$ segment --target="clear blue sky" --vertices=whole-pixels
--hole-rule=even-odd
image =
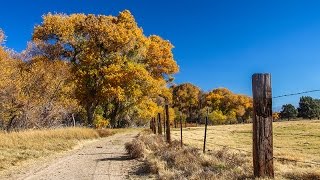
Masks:
[[[120,10],[128,9],[133,13],[138,23],[144,30],[147,35],[156,34],[171,41],[175,47],[174,52],[175,58],[180,66],[180,73],[176,75],[176,83],[191,82],[205,90],[209,90],[218,87],[226,87],[237,93],[241,93],[251,95],[251,75],[256,72],[265,72],[272,73],[273,95],[278,95],[320,88],[320,1],[285,0],[277,1],[216,0],[149,0],[53,0],[12,0],[1,2],[0,21],[0,26],[8,36],[6,46],[17,51],[23,50],[30,39],[34,25],[40,24],[42,15],[49,12],[74,13],[84,13],[112,15],[117,15]],[[299,96],[278,99],[274,101],[274,107],[280,106],[284,103],[292,103],[297,104]],[[311,96],[319,98],[320,93],[312,93]]]

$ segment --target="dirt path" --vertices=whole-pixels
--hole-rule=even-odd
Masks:
[[[74,179],[79,180],[98,180],[100,179],[107,180],[128,179],[134,167],[139,163],[135,160],[129,159],[125,152],[124,145],[127,142],[132,140],[137,134],[137,132],[132,132],[126,133],[117,134],[108,138],[104,138],[96,142],[91,143],[78,150],[73,151],[67,155],[57,159],[53,162],[49,164],[32,171],[20,177],[13,179],[39,180],[41,179],[46,180],[50,180],[63,179],[70,180]]]

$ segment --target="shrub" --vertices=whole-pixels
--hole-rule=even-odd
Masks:
[[[135,139],[131,142],[129,142],[125,144],[125,148],[131,158],[140,158],[144,157],[144,153],[145,149],[146,148],[144,144],[141,140],[137,139]]]

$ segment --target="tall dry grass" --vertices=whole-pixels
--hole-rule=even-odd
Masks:
[[[274,134],[274,156],[279,158],[275,159],[274,160],[275,171],[276,179],[305,179],[320,180],[320,166],[315,164],[301,163],[304,162],[311,162],[320,163],[320,120],[302,120],[300,121],[273,122]],[[245,154],[250,163],[249,163],[252,167],[252,124],[238,124],[236,125],[231,125],[209,126],[207,133],[207,149],[214,151],[221,149],[224,146],[230,147],[230,151],[239,152],[238,150],[234,150],[233,148],[240,149],[249,152]],[[183,128],[184,143],[192,147],[202,148],[203,144],[203,139],[204,127],[198,127],[194,128]],[[173,129],[172,136],[175,140],[180,138],[180,133],[179,129]],[[291,161],[283,160],[280,158],[288,159]]]
[[[84,140],[93,139],[101,137],[109,136],[115,133],[115,131],[109,130],[100,130],[98,131],[94,129],[84,128],[60,128],[62,129],[42,130],[30,130],[19,132],[14,132],[8,133],[4,132],[0,132],[0,172],[14,166],[18,165],[24,161],[48,156],[55,153],[71,149],[81,141]]]
[[[137,174],[154,174],[156,179],[242,179],[251,178],[252,171],[249,166],[248,159],[241,154],[236,154],[225,149],[214,151],[204,155],[199,149],[187,146],[181,148],[179,141],[173,141],[171,145],[167,144],[161,136],[150,134],[142,134],[130,143],[126,143],[126,148],[129,154],[133,158],[140,158],[144,160],[144,164],[137,169]]]
[[[181,149],[179,141],[174,141],[171,145],[167,144],[162,136],[160,136],[148,133],[143,133],[131,142],[125,145],[129,155],[133,158],[141,158],[145,163],[137,169],[138,177],[153,174],[155,179],[211,179],[215,180],[244,179],[254,179],[253,175],[252,160],[251,153],[246,152],[236,151],[227,147],[220,147],[212,148],[204,154],[202,152],[199,148],[191,145],[186,145]],[[320,169],[315,166],[290,162],[283,162],[275,161],[275,171],[276,175],[275,179],[313,180],[320,180]]]

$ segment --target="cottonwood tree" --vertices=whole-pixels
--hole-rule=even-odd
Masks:
[[[34,57],[30,59],[16,59],[20,56],[13,57],[11,52],[2,47],[0,47],[0,102],[0,120],[3,127],[8,131],[14,129],[50,127],[59,125],[72,113],[79,107],[74,97],[74,86],[71,80],[70,71],[70,66],[67,62],[59,61],[50,61],[43,57]],[[25,55],[29,54],[28,48],[23,54]]]
[[[5,39],[5,36],[2,30],[0,28],[0,86],[0,120],[2,128],[9,130],[17,117],[21,114],[22,99],[20,95],[21,88],[20,84],[22,83],[19,77],[19,67],[22,63],[22,62],[11,58],[6,50],[2,45]]]
[[[138,104],[146,97],[153,98],[159,95],[162,89],[171,78],[171,75],[178,72],[178,67],[173,57],[171,43],[158,36],[154,36],[146,37],[129,11],[123,11],[117,16],[92,15],[78,14],[67,15],[63,14],[48,14],[44,16],[42,24],[35,27],[33,35],[33,40],[39,50],[39,54],[49,59],[54,60],[68,61],[72,63],[72,72],[76,86],[76,96],[79,101],[86,110],[88,124],[92,124],[97,106],[105,106],[105,115],[111,119],[111,124],[115,127],[117,118],[123,115],[129,108]]]
[[[190,83],[184,83],[186,84],[182,84],[175,86],[172,87],[173,107],[175,107],[179,109],[179,111],[183,113],[188,115],[188,120],[191,121],[194,119],[196,114],[195,113],[199,107],[200,88]]]
[[[225,88],[217,88],[219,89],[215,89],[208,93],[206,97],[207,105],[213,113],[215,110],[215,114],[221,114],[221,113],[225,116],[228,121],[224,120],[226,118],[222,118],[222,121],[228,122],[230,123],[243,122],[247,119],[249,119],[251,114],[252,114],[252,98],[249,97],[244,95],[235,94],[233,93],[229,90]]]

